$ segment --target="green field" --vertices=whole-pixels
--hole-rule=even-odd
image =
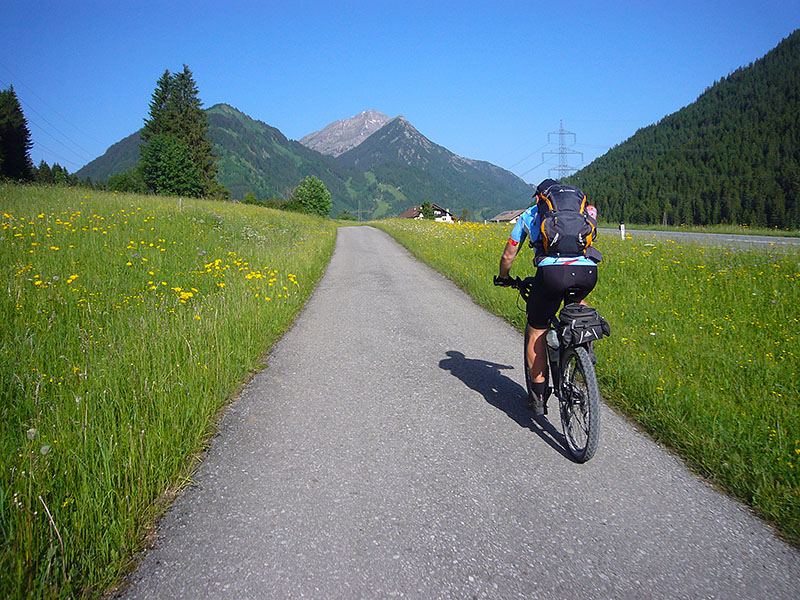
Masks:
[[[2,395],[0,426],[0,596],[4,598],[97,596],[125,570],[145,531],[170,495],[187,477],[213,430],[214,417],[254,370],[261,368],[266,352],[291,323],[318,281],[334,248],[335,227],[332,221],[245,205],[66,189],[0,185],[0,391]]]
[[[589,299],[611,323],[613,335],[597,345],[598,373],[603,395],[608,402],[640,423],[652,436],[679,452],[694,470],[756,509],[794,543],[800,542],[800,384],[797,377],[800,367],[800,249],[729,249],[663,241],[629,239],[623,242],[617,235],[600,237],[597,245],[604,255],[598,286]],[[472,224],[450,225],[422,221],[394,220],[373,223],[405,245],[414,255],[449,277],[483,306],[523,328],[524,318],[512,291],[491,284],[510,230],[509,226]],[[524,248],[516,260],[511,275],[532,275],[532,250]]]
[[[266,351],[290,324],[314,288],[333,251],[336,230],[332,221],[245,205],[70,190],[4,185],[0,187],[0,389],[2,393],[0,428],[0,596],[9,598],[98,596],[126,570],[148,527],[189,475],[213,430],[214,419],[252,372],[262,367]],[[800,413],[797,380],[800,327],[800,251],[727,250],[676,243],[626,240],[610,235],[598,241],[606,259],[592,301],[611,322],[614,335],[597,346],[601,385],[608,401],[640,422],[653,436],[676,449],[695,470],[754,507],[794,542],[800,540]],[[424,260],[449,276],[483,305],[522,327],[524,319],[512,291],[490,285],[510,229],[494,225],[447,225],[395,219],[378,223]],[[532,271],[527,248],[517,260],[512,273],[524,276]]]

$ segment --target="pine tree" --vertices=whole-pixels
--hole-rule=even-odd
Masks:
[[[208,124],[206,114],[202,107],[202,103],[198,96],[198,89],[188,66],[184,65],[183,71],[173,76],[173,92],[168,104],[167,115],[172,125],[176,127],[175,133],[187,146],[191,153],[193,161],[207,193],[211,193],[216,182],[216,164],[211,143],[208,137]]]
[[[50,185],[54,183],[54,177],[51,169],[49,165],[43,160],[40,163],[36,173],[36,182],[43,185]]]
[[[30,136],[30,132],[18,99],[12,85],[6,90],[0,91],[0,176],[18,180],[33,180],[33,164],[29,154],[33,145]]]
[[[209,126],[198,95],[198,89],[188,66],[184,65],[182,72],[171,74],[167,69],[158,81],[150,103],[149,118],[145,119],[142,137],[145,143],[141,148],[141,166],[143,178],[148,188],[155,193],[173,193],[196,196],[211,195],[228,195],[216,180],[217,169],[212,147],[207,135]],[[174,182],[168,183],[169,178],[174,178]]]
[[[147,145],[142,148],[140,167],[143,178],[149,189],[157,194],[172,195],[180,195],[196,197],[203,195],[202,182],[196,167],[193,162],[191,154],[186,146],[178,141],[174,135],[164,134],[159,134],[151,137]]]
[[[145,124],[141,133],[141,137],[144,142],[148,141],[152,135],[156,135],[162,133],[167,133],[164,129],[167,104],[169,102],[172,84],[172,78],[168,69],[164,73],[158,80],[149,107],[149,112],[150,118],[145,120]]]

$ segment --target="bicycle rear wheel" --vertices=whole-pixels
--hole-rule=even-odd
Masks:
[[[588,461],[595,453],[599,442],[600,408],[599,393],[596,374],[587,350],[578,346],[577,348],[567,348],[564,352],[562,362],[562,375],[560,409],[562,425],[568,449],[575,460],[582,463]]]

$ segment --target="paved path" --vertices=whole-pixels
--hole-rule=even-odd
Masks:
[[[800,552],[775,539],[770,529],[741,506],[692,476],[681,463],[604,407],[600,447],[594,459],[583,466],[570,461],[561,446],[559,430],[544,420],[536,423],[523,408],[522,337],[506,323],[479,308],[449,282],[417,262],[387,236],[373,228],[341,228],[331,264],[301,317],[270,354],[269,367],[254,379],[228,411],[206,459],[191,485],[162,520],[156,544],[134,575],[124,598],[194,599],[211,598],[565,598],[800,598]]]

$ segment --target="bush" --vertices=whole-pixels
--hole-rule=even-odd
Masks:
[[[147,189],[140,172],[135,167],[109,177],[107,188],[113,191],[137,193],[145,193]]]
[[[315,176],[306,176],[295,189],[291,199],[287,207],[293,210],[310,214],[314,214],[325,217],[329,216],[332,205],[331,195],[321,180]]]

